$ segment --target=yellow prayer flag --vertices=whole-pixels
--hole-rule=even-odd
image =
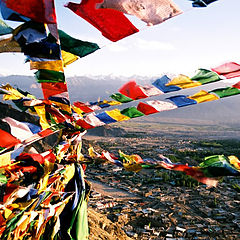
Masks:
[[[65,67],[70,64],[76,61],[77,59],[78,61],[78,57],[75,55],[71,53],[67,52],[63,50],[61,51],[63,62],[63,66]]]
[[[66,166],[65,171],[63,174],[63,179],[61,183],[63,184],[67,184],[73,177],[75,173],[75,168],[74,164],[71,164]]]
[[[188,77],[182,74],[179,74],[177,77],[173,78],[170,82],[166,84],[166,86],[177,85],[185,84],[194,82]]]
[[[112,106],[117,105],[121,105],[123,103],[116,101],[112,100],[114,101],[108,101],[107,103]]]
[[[83,111],[79,108],[73,105],[71,107],[78,115],[82,116],[82,113],[85,111]]]
[[[30,61],[30,68],[31,70],[36,69],[43,69],[57,71],[63,71],[61,72],[65,71],[63,69],[63,61],[61,60],[58,60],[54,61],[42,61],[38,62],[34,61]]]
[[[123,121],[131,119],[129,117],[122,114],[121,113],[119,109],[113,109],[115,110],[107,111],[105,112],[112,118],[117,121]]]
[[[8,219],[9,217],[12,213],[12,211],[10,209],[6,208],[4,212],[4,215],[5,219]]]
[[[67,112],[72,113],[71,110],[71,106],[69,106],[69,105],[54,101],[51,101],[50,99],[50,101],[60,108],[62,110]]]
[[[12,94],[4,94],[3,96],[3,100],[17,100],[22,98],[25,97],[23,94],[21,94],[18,90],[14,89],[11,85],[7,84],[6,85],[1,87],[1,88],[6,90],[10,92]]]
[[[50,126],[48,123],[48,122],[46,118],[46,115],[45,106],[41,106],[41,105],[39,106],[34,106],[34,110],[35,109],[37,113],[40,118],[40,124],[43,130],[51,127]]]
[[[200,103],[210,101],[217,100],[220,98],[216,96],[216,95],[208,93],[207,91],[201,90],[201,91],[193,95],[188,97],[189,98],[194,100],[198,102],[196,103]]]
[[[0,155],[0,167],[6,166],[11,164],[11,153],[7,153]]]
[[[183,89],[191,88],[203,85],[199,82],[195,81],[191,82],[193,83],[179,84],[175,85]]]
[[[239,170],[240,170],[240,160],[235,156],[228,156],[228,158],[230,162],[230,164],[231,164],[236,168]]]

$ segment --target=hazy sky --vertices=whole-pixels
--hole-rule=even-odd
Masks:
[[[176,73],[182,73],[190,76],[198,67],[213,67],[228,61],[235,61],[240,62],[240,0],[220,0],[211,4],[206,8],[192,8],[189,0],[174,0],[184,12],[182,14],[154,27],[146,27],[146,24],[134,17],[129,17],[132,22],[139,28],[143,30],[120,41],[113,43],[102,37],[101,33],[88,23],[63,6],[68,1],[57,0],[56,8],[57,12],[59,29],[63,30],[72,36],[80,39],[94,42],[103,48],[90,55],[79,60],[67,67],[66,72],[66,76],[80,75],[98,75],[102,74],[107,75],[111,74],[116,75],[144,75],[157,76],[167,72]],[[24,63],[24,57],[22,54],[0,53],[0,73],[5,75],[16,74],[33,75],[33,72],[29,70],[29,65]],[[79,0],[75,0],[72,2],[79,2]],[[7,23],[12,24],[9,20]]]

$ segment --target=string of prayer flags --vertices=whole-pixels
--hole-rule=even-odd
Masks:
[[[238,158],[234,156],[215,155],[206,157],[203,160],[198,166],[191,166],[187,164],[178,163],[174,163],[166,157],[162,155],[158,155],[159,159],[153,159],[151,158],[143,159],[137,154],[128,155],[119,150],[119,157],[115,156],[115,155],[104,150],[101,154],[95,152],[95,154],[89,156],[94,159],[99,158],[107,161],[112,164],[116,165],[123,168],[128,171],[132,171],[137,172],[146,167],[156,168],[160,167],[167,170],[180,171],[209,186],[216,186],[221,177],[226,176],[240,176],[240,162]],[[88,158],[88,157],[84,155],[84,158]]]
[[[139,31],[128,19],[124,14],[116,10],[110,9],[97,9],[96,6],[99,2],[99,0],[82,0],[80,4],[70,2],[67,4],[65,6],[84,19],[99,30],[103,36],[110,40],[114,42],[126,37]]]
[[[98,114],[93,113],[91,108],[91,113],[82,119],[78,120],[76,124],[83,128],[88,129],[95,127],[101,126],[107,124],[113,123],[117,121],[123,121],[128,120],[132,118],[139,117],[164,111],[172,110],[177,108],[211,101],[218,100],[221,98],[235,95],[240,93],[240,89],[233,87],[228,87],[221,89],[223,88],[213,90],[209,92],[202,90],[190,96],[182,95],[177,95],[166,98],[172,102],[154,100],[152,101],[148,101],[145,103],[141,102],[135,107],[129,107],[122,110],[116,109],[110,111],[106,111]],[[111,114],[113,113],[120,113],[119,118]],[[123,115],[128,118],[124,118],[120,116]]]
[[[200,68],[194,76],[190,78],[182,74],[174,77],[169,77],[165,75],[158,79],[153,82],[152,86],[148,85],[141,86],[132,80],[126,83],[120,88],[118,93],[113,93],[110,97],[115,100],[115,105],[117,105],[152,96],[161,95],[165,93],[182,90],[180,89],[192,88],[218,81],[222,80],[223,78],[213,71],[201,68]],[[98,101],[94,103],[84,103],[76,102],[75,107],[76,105],[80,109],[85,113],[89,113],[98,110],[101,108],[112,106],[114,104],[105,105]],[[216,99],[217,97],[208,93],[204,93],[203,90],[200,94],[201,96],[196,95],[192,100],[195,98],[198,98],[198,103],[205,101],[209,101],[212,97],[212,99]],[[150,110],[148,106],[147,109],[142,110],[146,112],[156,111],[153,109]],[[195,103],[193,101],[186,99],[190,104],[190,102]],[[139,106],[144,108],[144,103]]]
[[[161,23],[166,20],[182,13],[182,12],[179,8],[173,1],[169,0],[162,0],[158,1],[154,0],[139,0],[135,1],[131,0],[104,0],[102,3],[98,4],[97,8],[110,9],[108,8],[113,9],[128,14],[133,15],[137,17],[143,21],[147,23],[147,25],[155,25]]]
[[[61,49],[67,52],[69,52],[80,57],[83,57],[92,53],[99,49],[100,49],[98,45],[97,44],[85,41],[82,41],[74,38],[70,36],[63,31],[62,30],[58,30],[60,40],[61,44]]]
[[[7,8],[9,8],[14,11],[28,18],[37,22],[48,23],[56,23],[56,18],[54,2],[53,0],[18,0],[17,2],[13,0],[1,0],[1,2],[5,4]]]
[[[212,72],[213,71],[219,74],[220,75],[221,75],[228,79],[238,77],[240,76],[240,65],[234,62],[230,62],[226,63],[214,68],[212,68]]]
[[[191,0],[189,1],[193,1],[192,6],[195,7],[207,7],[209,4],[214,2],[218,0]]]

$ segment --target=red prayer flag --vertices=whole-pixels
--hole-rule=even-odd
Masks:
[[[102,0],[82,0],[80,4],[70,2],[65,6],[72,10],[76,14],[83,18],[95,27],[100,31],[101,31],[103,36],[114,42],[139,31],[128,19],[123,13],[113,9],[97,9],[95,5],[102,2]]]
[[[92,109],[85,104],[86,103],[78,102],[74,102],[74,106],[75,106],[80,109],[85,113],[88,113],[93,112],[93,109]]]
[[[55,83],[49,82],[43,82],[45,83],[41,83],[43,94],[45,99],[47,99],[52,96],[65,92],[68,92],[66,83],[62,82]]]
[[[77,125],[85,129],[90,129],[95,127],[89,124],[85,121],[81,119],[79,119],[76,123]]]
[[[2,0],[5,1],[7,7],[19,13],[20,14],[25,16],[37,22],[48,23],[56,23],[56,17],[54,4],[54,0],[6,0]]]
[[[119,90],[120,93],[134,100],[148,97],[143,91],[140,87],[141,86],[137,85],[135,81],[131,81],[127,83],[122,86]]]
[[[240,81],[238,82],[232,86],[232,87],[240,89]]]
[[[0,147],[6,148],[10,148],[22,142],[9,133],[0,129],[0,133],[1,137],[0,142]]]
[[[234,62],[228,62],[230,63],[226,63],[219,66],[215,68],[212,68],[212,71],[216,72],[217,74],[222,75],[226,77],[228,79],[236,77],[239,77],[240,75],[240,65]]]
[[[153,113],[157,113],[158,111],[153,107],[145,103],[141,102],[140,102],[137,107],[137,110],[141,112],[146,115],[153,114]]]

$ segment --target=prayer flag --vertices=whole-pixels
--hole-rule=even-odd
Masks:
[[[130,0],[104,0],[103,3],[99,4],[97,8],[102,8],[106,9],[109,8],[117,10],[127,14],[133,15],[137,17],[148,24],[149,25],[155,25],[160,23],[181,13],[183,13],[182,12],[173,1],[169,0],[136,0],[134,1]]]
[[[56,71],[43,69],[39,69],[38,71],[34,73],[36,78],[39,83],[46,82],[65,82],[65,77],[63,72]]]
[[[110,117],[106,112],[103,112],[96,115],[96,116],[98,119],[106,124],[108,124],[116,122],[116,120]]]
[[[21,22],[30,21],[30,19],[22,15],[15,11],[14,11],[6,6],[6,2],[3,0],[1,0],[0,3],[1,12],[3,19],[8,20],[19,21]]]
[[[119,90],[120,93],[134,100],[135,100],[148,97],[140,87],[141,86],[137,85],[135,81],[132,81],[128,82],[122,86]]]
[[[48,61],[31,61],[30,59],[30,68],[31,70],[36,69],[41,69],[57,71],[62,71],[63,73],[63,62],[62,60]]]
[[[152,113],[157,113],[158,111],[153,107],[145,103],[141,102],[140,102],[137,107],[137,110],[145,114],[145,115],[154,114]]]
[[[187,96],[183,95],[179,95],[177,96],[173,96],[166,99],[168,99],[174,102],[174,105],[175,103],[178,107],[182,107],[190,105],[197,104],[197,101],[189,98]]]
[[[0,129],[0,136],[1,134],[0,143],[0,147],[5,148],[10,148],[20,143],[21,143],[21,141],[9,133]]]
[[[75,55],[68,52],[66,52],[62,50],[61,53],[62,57],[63,65],[65,68],[68,64],[69,65],[79,59],[78,58],[76,55]]]
[[[31,130],[29,128],[27,124],[20,122],[12,118],[8,117],[4,118],[1,120],[5,122],[10,126],[11,132],[12,135],[22,141],[23,141],[28,138],[32,136],[33,134]]]
[[[137,110],[138,109],[134,107],[131,107],[124,109],[121,111],[121,115],[122,114],[130,118],[134,118],[142,116],[143,116],[145,115],[141,112]]]
[[[228,62],[230,63],[226,63],[219,66],[215,68],[212,68],[212,72],[213,71],[219,74],[220,75],[222,75],[228,79],[236,77],[239,77],[240,75],[240,65],[234,62]]]
[[[228,88],[224,88],[216,89],[210,92],[217,94],[220,98],[221,98],[230,96],[240,94],[240,89],[233,87],[226,87]]]
[[[216,96],[216,95],[208,93],[207,91],[201,90],[201,91],[191,96],[188,97],[191,99],[193,99],[197,101],[197,103],[200,103],[210,101],[217,100],[220,98]]]
[[[94,52],[99,49],[99,46],[97,44],[89,42],[79,40],[72,37],[67,34],[63,31],[62,30],[58,30],[61,45],[61,49],[67,52],[69,52],[80,57],[83,57]]]
[[[105,125],[104,121],[103,123],[99,118],[98,119],[94,113],[89,113],[91,114],[87,115],[84,119],[86,122],[88,124],[95,127]]]
[[[134,100],[120,93],[115,93],[110,96],[110,97],[115,100],[121,103],[125,103],[133,101]]]
[[[159,89],[163,92],[165,93],[175,91],[181,90],[181,88],[177,86],[171,86],[173,85],[167,86],[165,85],[167,84],[172,80],[166,76],[168,75],[165,75],[163,76],[159,79],[158,79],[152,83],[152,85]]]
[[[17,0],[19,1],[11,0],[2,0],[6,5],[6,7],[12,9],[12,10],[37,22],[50,23],[56,23],[56,17],[55,13],[54,0]]]
[[[190,79],[195,80],[202,84],[205,84],[221,80],[220,76],[216,73],[210,70],[200,68],[197,73],[197,74]]]
[[[135,33],[139,31],[128,19],[124,14],[116,10],[110,9],[97,9],[95,4],[99,3],[99,0],[82,0],[80,4],[70,2],[65,6],[70,9],[75,13],[87,21],[103,33],[101,34],[112,41],[117,41],[123,38]]]
[[[158,112],[172,110],[177,108],[177,106],[176,105],[169,102],[156,100],[151,100],[153,101],[146,101],[148,105],[149,105],[156,109]]]
[[[129,120],[130,118],[122,114],[121,113],[119,109],[113,109],[115,110],[107,111],[106,112],[109,116],[117,121],[122,121]]]
[[[240,81],[238,82],[232,86],[232,87],[240,89]]]
[[[62,93],[67,92],[67,86],[65,82],[59,82],[55,83],[49,82],[50,83],[46,82],[42,82],[44,83],[41,83],[41,85],[43,93],[45,99],[48,99],[49,97],[57,95]]]
[[[139,86],[142,91],[145,95],[150,96],[160,95],[164,94],[162,91],[157,88],[153,86],[150,86],[146,85],[144,86]]]
[[[192,3],[193,7],[207,7],[207,5],[213,2],[218,1],[216,0],[189,0],[194,2]]]
[[[183,89],[188,88],[196,87],[201,85],[201,83],[192,81],[190,78],[184,75],[181,74],[171,80],[170,82],[165,85],[166,86],[177,86]]]

